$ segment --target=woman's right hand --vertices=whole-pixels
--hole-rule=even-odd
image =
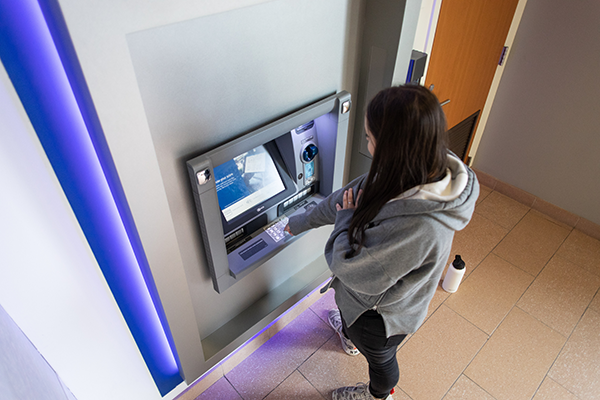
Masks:
[[[291,232],[289,225],[289,224],[285,226],[284,231],[288,233],[290,236],[294,236]]]
[[[354,189],[350,188],[344,192],[343,197],[343,201],[342,205],[338,204],[336,204],[336,208],[338,212],[339,211],[343,209],[355,209],[358,202],[362,194],[362,189],[360,189],[358,195],[356,199],[356,201],[354,201],[354,197],[353,190]]]

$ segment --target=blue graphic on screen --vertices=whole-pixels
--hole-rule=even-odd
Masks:
[[[259,146],[228,161],[214,168],[215,181],[219,205],[227,222],[285,190],[283,183],[271,156],[263,146]]]

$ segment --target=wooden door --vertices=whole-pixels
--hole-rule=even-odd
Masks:
[[[440,102],[451,101],[443,107],[447,117],[449,129],[483,108],[497,67],[503,50],[505,41],[519,0],[443,0],[427,72],[425,86],[432,87]]]

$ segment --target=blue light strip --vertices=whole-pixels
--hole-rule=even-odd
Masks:
[[[71,42],[56,0],[8,0],[0,0],[0,58],[18,94],[95,256],[153,378],[161,394],[166,394],[182,381],[170,331],[129,209]]]

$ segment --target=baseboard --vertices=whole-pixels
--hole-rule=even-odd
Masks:
[[[595,223],[552,204],[525,191],[500,180],[488,174],[473,168],[481,185],[483,185],[533,209],[555,220],[598,240],[600,240],[600,225]]]

